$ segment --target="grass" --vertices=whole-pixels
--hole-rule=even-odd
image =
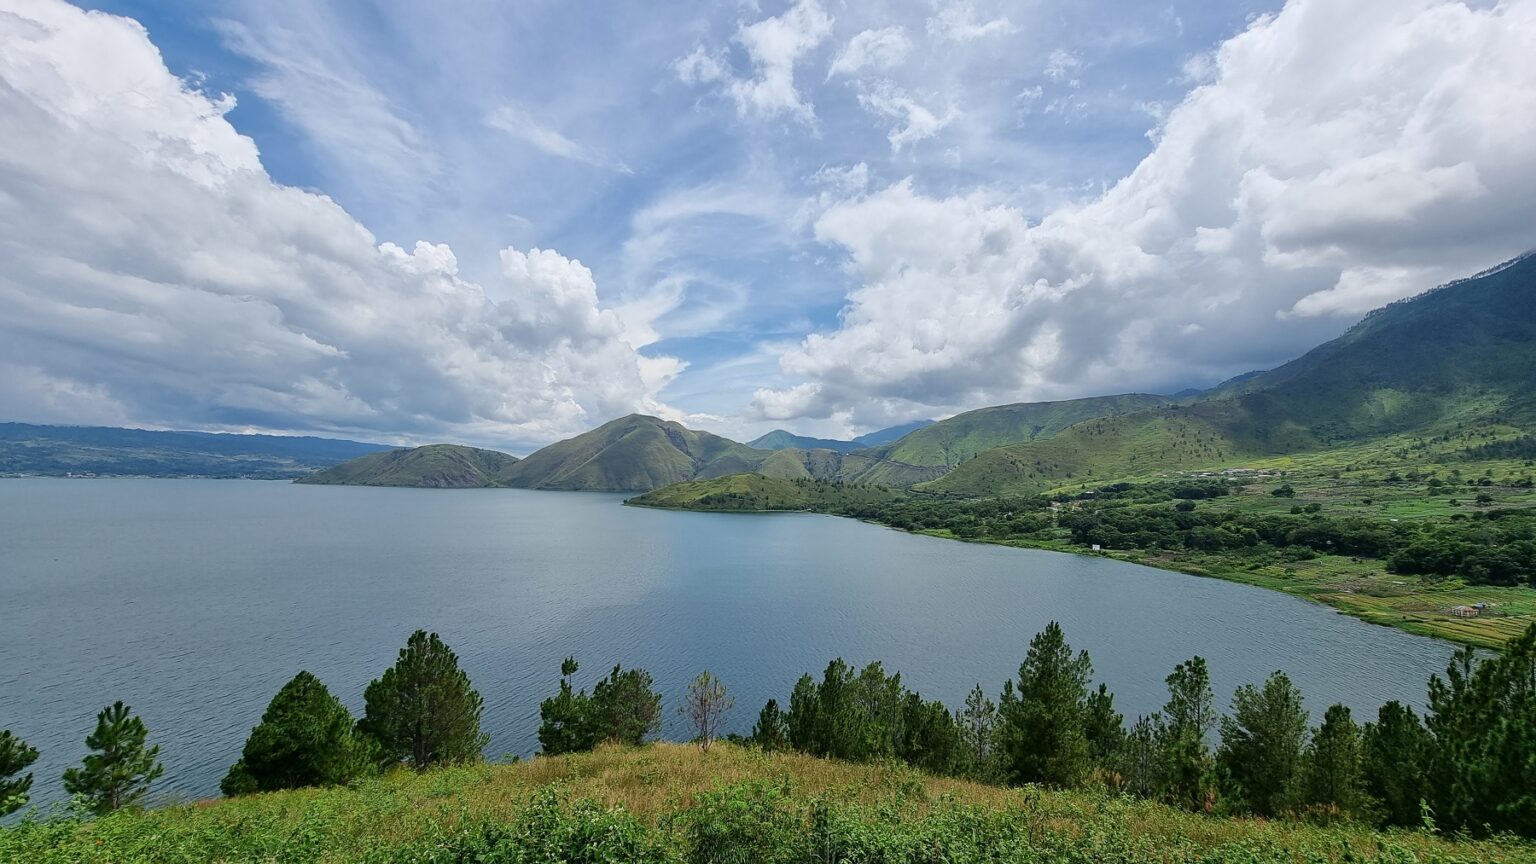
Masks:
[[[1205,816],[1105,793],[1006,789],[923,775],[905,767],[858,765],[792,754],[770,754],[722,743],[706,754],[683,744],[657,744],[637,749],[601,748],[597,752],[504,765],[477,765],[416,774],[401,772],[345,789],[311,789],[181,805],[87,821],[61,819],[0,830],[0,861],[52,862],[209,862],[776,861],[1002,862],[1276,862],[1536,862],[1536,847],[1516,840],[1456,841],[1419,831],[1382,833],[1365,827]]]

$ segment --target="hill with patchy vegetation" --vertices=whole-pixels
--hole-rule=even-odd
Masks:
[[[450,444],[435,444],[367,455],[299,479],[299,483],[319,485],[347,485],[434,488],[484,488],[504,485],[504,476],[519,460],[514,456],[497,451]]]
[[[613,749],[504,765],[481,765],[392,774],[348,787],[303,789],[116,814],[88,821],[60,820],[0,829],[0,860],[86,864],[211,861],[334,864],[345,862],[629,862],[637,864],[754,861],[977,862],[1219,864],[1431,864],[1512,864],[1536,860],[1536,849],[1514,840],[1456,842],[1424,832],[1381,832],[1358,826],[1218,818],[1104,793],[1008,789],[931,776],[897,765],[863,765],[799,755],[767,752],[720,743],[706,753],[679,743]]]
[[[787,479],[752,473],[744,473],[671,485],[630,499],[626,503],[640,506],[715,511],[796,511],[841,512],[849,508],[889,502],[899,498],[899,493],[882,486],[834,483],[805,478]]]

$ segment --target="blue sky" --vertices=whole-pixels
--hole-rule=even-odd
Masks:
[[[1248,369],[1272,366],[1343,330],[1366,310],[1529,249],[1533,172],[1515,142],[1528,130],[1533,84],[1531,1],[1068,2],[1064,0],[666,4],[521,2],[101,2],[83,17],[58,0],[5,0],[15,19],[0,36],[26,62],[4,67],[15,119],[153,97],[154,105],[43,128],[0,188],[45,187],[80,201],[55,219],[30,211],[37,262],[0,283],[0,299],[18,309],[0,412],[25,420],[315,432],[410,441],[446,438],[525,449],[634,409],[745,438],[778,425],[832,437],[1000,402],[1204,386]],[[128,255],[82,209],[167,232]],[[58,152],[87,151],[115,190],[69,186]],[[177,160],[186,147],[243,180],[211,184]],[[141,134],[158,143],[138,195],[129,184]],[[314,225],[283,214],[325,206],[320,195],[339,206]],[[208,303],[205,320],[185,312],[189,296]],[[212,213],[178,231],[173,215]],[[124,317],[110,324],[91,315],[104,305]],[[60,274],[65,259],[93,278]],[[199,270],[187,260],[241,263]]]

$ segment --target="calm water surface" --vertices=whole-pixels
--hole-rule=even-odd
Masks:
[[[1360,622],[1282,594],[1101,559],[937,540],[827,516],[674,513],[624,507],[618,495],[497,490],[408,490],[304,486],[262,481],[126,480],[0,480],[0,723],[41,749],[33,800],[59,800],[61,771],[84,755],[83,740],[102,704],[122,698],[144,717],[168,767],[156,789],[169,796],[210,796],[272,695],[297,671],[308,668],[357,712],[365,684],[390,664],[410,631],[421,626],[442,633],[484,696],[491,757],[535,752],[538,702],[556,689],[560,659],[575,654],[583,686],[617,662],[648,668],[672,705],[690,678],[706,667],[722,677],[737,698],[730,726],[746,732],[766,698],[785,699],[795,679],[839,655],[858,665],[878,658],[921,693],[957,705],[977,681],[994,695],[1022,659],[1031,636],[1056,618],[1075,647],[1086,649],[1128,718],[1164,702],[1163,679],[1176,663],[1198,653],[1211,662],[1218,704],[1226,705],[1234,688],[1282,667],[1300,685],[1314,713],[1336,700],[1370,715],[1388,698],[1422,703],[1426,680],[1452,653],[1444,644]],[[682,733],[668,704],[667,732]]]

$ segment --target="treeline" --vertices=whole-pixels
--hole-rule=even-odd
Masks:
[[[1323,512],[1317,503],[1293,506],[1291,514],[1264,514],[1201,508],[1199,501],[1227,496],[1231,489],[1223,479],[1141,484],[1116,484],[1069,498],[1025,497],[963,501],[916,497],[887,504],[847,508],[838,512],[912,531],[946,531],[960,538],[1028,542],[1067,540],[1074,545],[1116,550],[1182,550],[1225,555],[1263,563],[1306,560],[1322,555],[1343,555],[1382,560],[1390,572],[1434,578],[1460,577],[1474,584],[1536,585],[1536,513],[1498,508],[1475,509],[1467,518],[1457,514],[1445,522],[1392,522],[1355,516],[1335,517]],[[1284,498],[1291,488],[1282,485],[1274,494]]]
[[[839,658],[828,664],[819,682],[808,674],[797,680],[785,703],[767,701],[748,736],[729,736],[753,746],[853,761],[901,761],[929,772],[1009,785],[1035,784],[1064,788],[1092,785],[1201,812],[1331,821],[1348,820],[1482,835],[1503,832],[1536,838],[1536,625],[1499,655],[1485,661],[1463,648],[1442,676],[1431,677],[1425,716],[1394,700],[1363,724],[1342,704],[1331,705],[1313,726],[1300,692],[1282,671],[1237,689],[1224,716],[1217,711],[1206,660],[1197,656],[1178,665],[1165,679],[1168,698],[1161,710],[1126,723],[1105,684],[1093,685],[1093,664],[1087,652],[1074,652],[1056,622],[1034,637],[1015,677],[992,699],[978,684],[958,710],[920,696],[876,661],[857,671]],[[484,702],[438,635],[416,631],[390,669],[366,687],[364,716],[356,721],[316,677],[302,671],[274,697],[221,784],[226,795],[346,783],[395,767],[418,769],[481,760],[488,740],[480,728]],[[662,700],[647,671],[616,666],[588,691],[573,684],[579,665],[569,657],[561,666],[558,690],[540,705],[539,746],[548,755],[589,750],[602,743],[646,744],[660,729]],[[120,702],[103,709],[83,764],[64,773],[65,787],[96,814],[139,805],[163,768],[143,722]],[[692,682],[677,709],[703,750],[718,737],[733,703],[724,685],[706,671]],[[9,731],[0,734],[0,816],[25,805],[33,776],[16,777],[38,753]]]
[[[1361,724],[1341,703],[1329,706],[1313,727],[1299,691],[1282,671],[1235,691],[1227,715],[1217,714],[1206,661],[1198,656],[1178,665],[1167,678],[1168,700],[1161,710],[1127,724],[1104,685],[1091,686],[1093,666],[1087,652],[1074,653],[1054,622],[1032,640],[1016,680],[1007,681],[995,702],[978,685],[958,711],[924,699],[874,662],[857,673],[840,659],[830,663],[819,682],[807,674],[796,683],[785,711],[776,699],[766,703],[748,741],[759,746],[856,761],[900,760],[928,771],[991,782],[1069,787],[1091,784],[1201,812],[1332,821],[1342,819],[1479,834],[1506,832],[1536,837],[1536,626],[1514,642],[1500,658],[1478,662],[1470,648],[1458,653],[1446,674],[1429,682],[1429,709],[1423,718],[1397,700],[1380,707],[1375,719]]]

